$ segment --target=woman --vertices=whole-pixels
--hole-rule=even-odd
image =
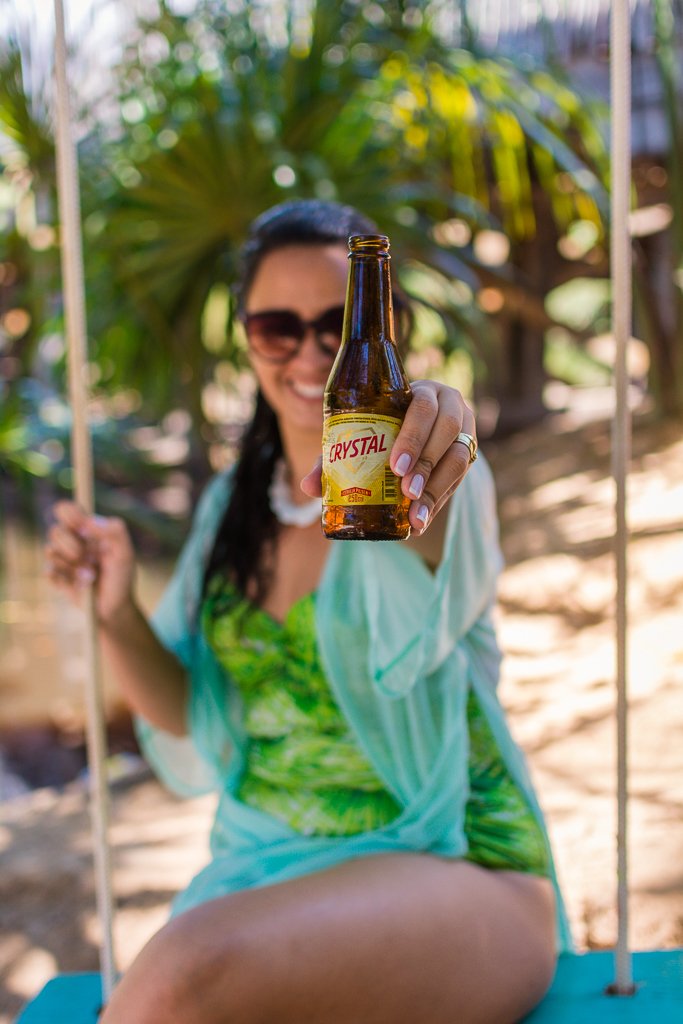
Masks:
[[[212,480],[196,513],[192,532],[151,626],[134,600],[134,555],[122,522],[86,517],[73,503],[58,504],[48,550],[52,580],[73,595],[80,585],[94,581],[102,641],[137,720],[144,751],[166,781],[184,793],[217,789],[219,800],[211,842],[212,860],[177,900],[171,920],[147,945],[116,989],[101,1024],[272,1022],[303,1024],[512,1024],[540,1001],[552,978],[557,946],[567,940],[543,824],[519,752],[510,739],[494,694],[499,662],[490,616],[500,562],[491,480],[483,459],[469,468],[469,452],[457,434],[475,434],[474,417],[456,391],[431,381],[412,384],[413,400],[392,451],[390,463],[411,503],[412,536],[406,543],[326,543],[319,522],[322,393],[339,342],[347,273],[347,236],[377,230],[362,215],[338,204],[307,201],[283,204],[258,218],[247,241],[239,300],[259,389],[254,419],[246,431],[235,470]]]

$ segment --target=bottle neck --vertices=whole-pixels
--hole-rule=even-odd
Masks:
[[[351,263],[348,285],[347,306],[348,321],[344,326],[344,334],[347,341],[366,339],[370,337],[388,341],[394,339],[393,307],[390,274],[390,257],[382,255],[358,255],[354,254],[350,257]]]

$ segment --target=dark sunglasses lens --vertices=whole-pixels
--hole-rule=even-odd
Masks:
[[[318,335],[334,343],[338,346],[341,341],[344,319],[344,306],[338,306],[330,309],[324,312],[317,320],[315,325]]]
[[[278,360],[286,360],[295,352],[303,336],[304,331],[301,321],[295,314],[286,311],[247,315],[245,319],[245,327],[249,344],[256,353],[267,359]]]
[[[344,317],[344,306],[327,309],[313,324],[319,345],[326,353],[332,357],[336,356],[340,346],[342,337]]]

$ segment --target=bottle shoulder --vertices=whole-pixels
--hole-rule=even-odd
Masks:
[[[355,392],[362,391],[374,395],[403,392],[410,397],[410,385],[395,344],[392,340],[383,341],[375,339],[353,339],[344,342],[334,363],[326,387],[326,395],[331,392]]]

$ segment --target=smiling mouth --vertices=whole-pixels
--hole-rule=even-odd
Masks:
[[[294,393],[300,397],[311,400],[322,399],[324,392],[324,386],[319,384],[304,384],[300,382],[291,382],[290,386]]]

